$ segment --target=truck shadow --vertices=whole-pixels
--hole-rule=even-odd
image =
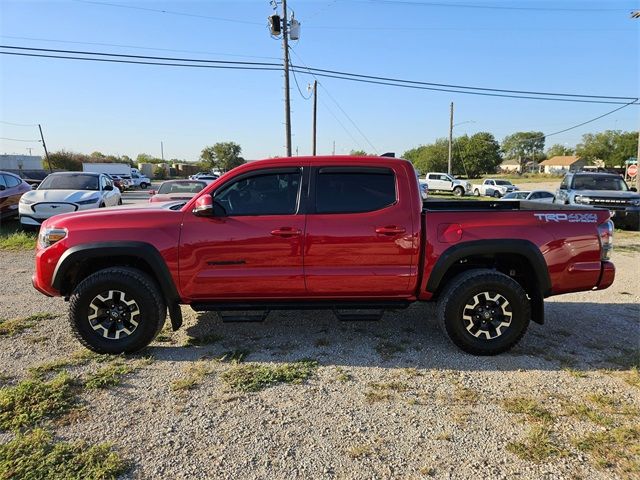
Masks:
[[[329,311],[297,311],[271,312],[266,321],[259,323],[223,323],[217,313],[190,313],[187,317],[185,330],[194,345],[188,347],[155,343],[144,352],[161,361],[191,361],[199,359],[220,357],[229,352],[245,352],[245,362],[288,362],[308,358],[314,359],[324,366],[466,370],[472,371],[554,370],[569,369],[586,371],[604,368],[629,368],[638,362],[640,331],[640,306],[634,304],[580,303],[549,301],[546,305],[546,325],[531,324],[522,341],[512,351],[493,357],[476,357],[465,353],[449,342],[437,326],[434,304],[416,304],[406,310],[386,313],[381,321],[341,322]]]

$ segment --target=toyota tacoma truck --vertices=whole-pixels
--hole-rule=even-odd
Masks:
[[[319,156],[262,160],[239,166],[210,184],[189,201],[128,206],[59,215],[46,220],[40,228],[33,279],[34,288],[48,296],[64,296],[69,302],[69,323],[79,342],[99,353],[134,352],[147,346],[163,327],[167,311],[174,331],[182,325],[180,304],[198,311],[236,312],[229,319],[244,318],[237,311],[268,312],[275,309],[333,309],[341,319],[370,319],[372,308],[379,312],[404,308],[415,302],[437,301],[439,323],[453,343],[470,354],[491,355],[505,351],[520,341],[530,322],[544,323],[544,298],[565,293],[608,288],[614,280],[615,266],[609,261],[613,228],[608,211],[531,202],[423,201],[413,167],[408,161],[389,158]]]
[[[505,195],[519,190],[519,188],[513,185],[510,181],[495,179],[485,179],[482,184],[472,185],[474,196],[489,196],[497,198],[500,198]]]

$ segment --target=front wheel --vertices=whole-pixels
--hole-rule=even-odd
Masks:
[[[496,190],[495,192],[494,190],[493,197],[496,198],[500,198],[501,196],[500,192]]]
[[[516,281],[504,274],[486,269],[474,269],[463,273],[450,280],[438,302],[438,318],[442,329],[453,343],[466,352],[475,355],[494,355],[507,351],[517,344],[526,331],[530,320],[530,303],[524,290]]]
[[[461,187],[455,187],[453,190],[453,194],[456,196],[460,197],[461,196],[464,194],[464,189]]]
[[[140,183],[140,188],[142,189],[146,189],[148,186],[148,184],[144,182]]]
[[[74,290],[70,298],[69,321],[72,330],[77,339],[86,347],[98,353],[115,354],[136,352],[147,346],[161,330],[166,317],[166,307],[158,288],[153,280],[146,274],[136,269],[123,267],[115,267],[101,270],[85,278]]]

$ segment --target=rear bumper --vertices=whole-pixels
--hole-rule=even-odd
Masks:
[[[596,287],[597,290],[605,289],[612,285],[614,281],[615,277],[615,267],[613,263],[605,260],[602,264],[600,278]]]

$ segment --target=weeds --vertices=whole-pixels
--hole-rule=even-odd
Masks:
[[[341,367],[337,367],[335,368],[336,372],[336,380],[342,383],[345,383],[352,380],[353,376],[349,372],[345,370]]]
[[[200,346],[209,345],[217,342],[223,339],[222,335],[215,334],[210,334],[200,337],[188,337],[183,346],[187,347],[194,346]]]
[[[0,429],[18,431],[24,428],[34,427],[45,418],[53,418],[68,412],[75,404],[72,379],[65,373],[59,375],[50,381],[45,382],[40,379],[27,379],[12,387],[7,387],[0,389]]]
[[[114,479],[124,473],[128,468],[126,464],[108,444],[99,444],[90,446],[82,442],[67,443],[53,441],[50,434],[40,428],[24,434],[20,434],[6,444],[0,445],[0,479],[84,479],[89,480],[96,479]]]
[[[574,446],[580,450],[590,454],[594,462],[597,467],[617,470],[626,474],[636,474],[640,473],[640,427],[636,426],[632,427],[624,426],[602,432],[590,433],[573,441]]]
[[[22,250],[31,250],[35,249],[37,236],[33,233],[21,232],[15,232],[10,234],[0,236],[0,250],[9,250],[13,251]]]
[[[11,337],[27,329],[34,327],[38,322],[57,318],[58,315],[50,313],[39,313],[26,317],[0,321],[0,336],[7,336]]]
[[[575,378],[585,378],[589,376],[586,373],[586,372],[568,367],[562,369],[564,371],[571,376]]]
[[[525,460],[540,462],[544,461],[551,457],[560,456],[565,456],[568,452],[558,444],[553,437],[551,429],[547,424],[533,426],[524,442],[511,442],[507,444],[507,450]]]
[[[172,382],[171,389],[175,391],[181,391],[193,389],[201,383],[206,376],[213,372],[211,366],[203,362],[199,362],[186,369],[184,377]]]
[[[531,398],[521,397],[507,398],[502,402],[502,406],[507,412],[515,414],[524,414],[531,418],[545,422],[550,422],[554,420],[553,414],[544,408],[535,400]]]
[[[116,360],[92,374],[88,375],[84,382],[85,389],[104,389],[119,385],[121,381],[121,377],[132,372],[136,369],[137,366],[125,364],[124,362]]]
[[[277,365],[267,365],[254,363],[250,364],[239,364],[234,366],[222,374],[222,379],[231,389],[244,392],[253,392],[258,391],[279,383],[302,383],[313,375],[318,366],[318,362],[311,360],[304,360],[296,362],[288,363]]]

